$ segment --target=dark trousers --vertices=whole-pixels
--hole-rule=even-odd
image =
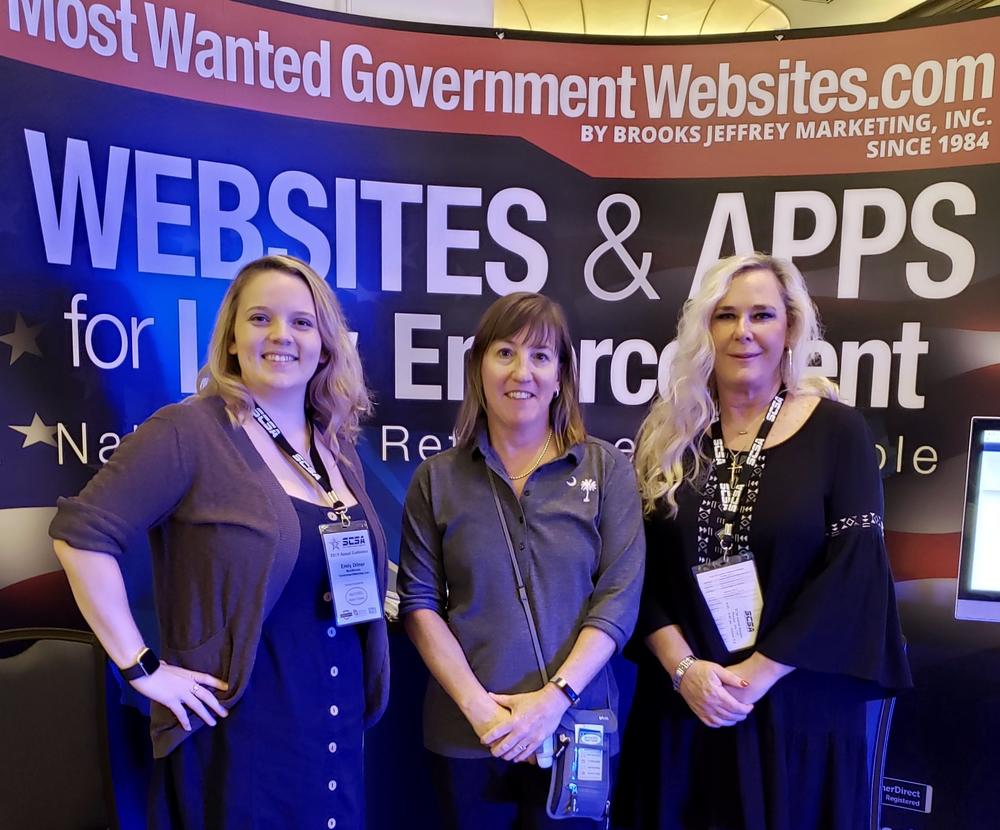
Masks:
[[[554,820],[548,817],[545,810],[551,772],[526,763],[516,764],[497,759],[454,759],[428,752],[431,762],[431,773],[443,821],[442,830],[598,830],[604,824],[587,819]]]

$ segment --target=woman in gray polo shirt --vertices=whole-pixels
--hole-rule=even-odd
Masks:
[[[480,321],[467,362],[466,393],[455,428],[456,447],[425,460],[414,475],[405,503],[400,564],[400,610],[407,630],[432,674],[426,698],[424,729],[446,828],[523,828],[593,826],[583,819],[554,822],[544,814],[549,772],[534,766],[534,756],[578,694],[580,708],[617,707],[617,689],[607,661],[628,639],[636,618],[644,558],[644,541],[636,481],[628,460],[610,444],[586,435],[579,408],[575,359],[565,319],[560,307],[542,295],[521,292],[496,300]],[[490,484],[493,476],[528,595],[550,681],[543,683]]]

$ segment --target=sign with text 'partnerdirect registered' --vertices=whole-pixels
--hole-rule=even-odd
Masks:
[[[883,806],[891,807],[929,814],[932,810],[933,790],[932,785],[887,777],[883,779],[882,792],[882,802]]]

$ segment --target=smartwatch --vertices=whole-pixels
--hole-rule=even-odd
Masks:
[[[150,648],[146,647],[138,654],[135,664],[121,670],[122,677],[128,681],[132,681],[153,674],[160,666],[160,662],[158,657]]]
[[[564,693],[570,702],[571,706],[576,704],[579,699],[579,695],[565,679],[560,676],[555,676],[549,681],[552,683]]]

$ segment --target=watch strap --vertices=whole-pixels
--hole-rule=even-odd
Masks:
[[[142,650],[137,656],[135,664],[121,670],[121,674],[124,679],[128,681],[132,681],[150,675],[158,669],[160,665],[159,657],[148,647]]]

